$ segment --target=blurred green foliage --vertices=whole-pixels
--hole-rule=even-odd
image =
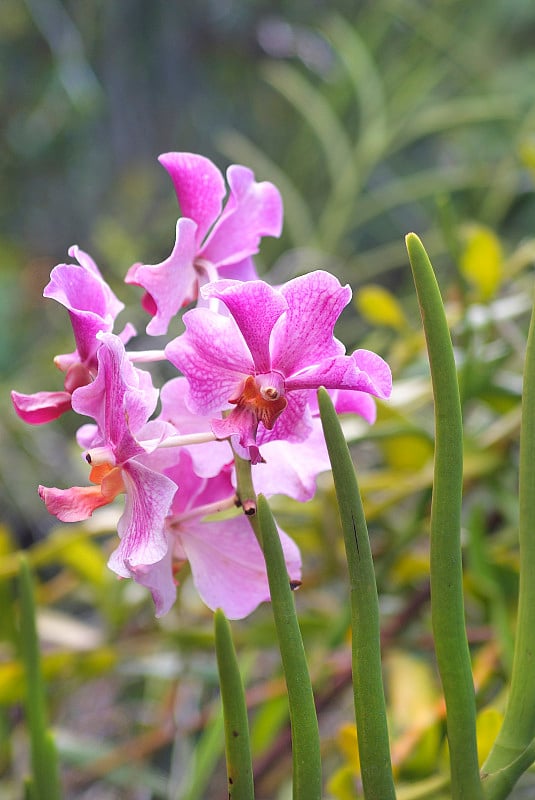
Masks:
[[[351,2],[170,2],[80,3],[55,0],[4,0],[0,7],[0,220],[0,554],[0,795],[18,799],[28,762],[28,736],[21,709],[24,690],[15,621],[17,552],[23,544],[37,576],[38,617],[50,718],[59,748],[66,799],[226,798],[223,747],[211,618],[184,574],[176,608],[157,624],[145,591],[116,579],[104,567],[116,518],[106,512],[83,526],[56,526],[39,502],[35,486],[87,480],[72,438],[75,419],[31,430],[14,417],[7,392],[60,388],[51,357],[73,349],[67,314],[40,295],[51,268],[74,242],[91,252],[143,330],[136,292],[120,285],[126,268],[136,259],[155,263],[170,251],[177,212],[174,192],[155,156],[167,150],[196,150],[219,163],[243,162],[280,186],[287,217],[282,239],[264,243],[258,269],[277,282],[316,266],[330,269],[355,289],[355,303],[337,330],[349,349],[357,344],[379,351],[392,365],[396,389],[373,429],[347,419],[372,539],[382,608],[385,672],[399,797],[447,797],[443,709],[432,656],[428,610],[428,525],[433,433],[427,362],[403,245],[404,233],[416,229],[438,267],[458,360],[465,424],[465,550],[468,629],[474,660],[483,754],[503,708],[503,690],[510,666],[518,570],[516,485],[522,363],[533,291],[535,146],[534,55],[535,10],[529,0],[471,4],[459,0]],[[322,476],[316,499],[301,507],[279,498],[273,504],[279,523],[301,544],[305,582],[296,597],[318,703],[329,800],[353,798],[359,786],[353,743],[346,568],[330,477]],[[261,607],[250,619],[232,625],[239,655],[249,660],[247,691],[259,800],[286,799],[290,772],[287,708],[269,607]]]

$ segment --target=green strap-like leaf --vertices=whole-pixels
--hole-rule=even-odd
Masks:
[[[243,686],[229,623],[222,611],[217,609],[214,616],[216,650],[224,718],[226,759],[228,782],[228,800],[254,800],[254,789],[247,710]]]
[[[26,715],[30,732],[32,773],[31,786],[31,795],[34,800],[57,800],[61,797],[57,753],[51,733],[47,730],[45,689],[42,676],[40,653],[35,620],[35,605],[31,573],[26,559],[21,556],[19,576],[20,608],[20,648],[26,676]]]
[[[432,379],[435,409],[435,460],[431,518],[431,613],[437,662],[442,682],[447,712],[447,729],[450,755],[452,800],[477,800],[483,797],[478,765],[475,720],[475,702],[472,672],[465,625],[460,532],[463,470],[463,433],[458,383],[452,345],[440,291],[428,256],[419,238],[412,233],[405,237],[418,298],[426,339]]]
[[[349,573],[351,598],[352,659],[354,699],[360,761],[364,794],[367,799],[391,800],[395,795],[391,764],[382,675],[378,600],[374,570],[366,522],[352,459],[331,400],[325,389],[319,389],[318,396],[321,419],[330,458],[344,537]]]
[[[287,687],[292,735],[293,773],[293,800],[322,800],[322,781],[319,731],[313,695],[304,648],[281,544],[277,528],[266,499],[261,494],[258,498],[258,513],[263,549],[266,562],[273,612]]]
[[[532,314],[527,346],[524,371],[520,444],[519,487],[519,526],[520,576],[517,620],[510,689],[504,721],[495,743],[482,769],[485,779],[485,795],[492,800],[500,800],[506,796],[510,788],[535,758],[534,740],[535,732],[535,534],[534,526],[535,510],[535,309]]]

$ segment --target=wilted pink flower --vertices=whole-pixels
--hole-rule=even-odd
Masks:
[[[109,503],[120,493],[126,494],[125,510],[118,523],[118,532],[121,542],[109,559],[109,567],[122,576],[130,577],[134,571],[161,561],[167,553],[168,546],[164,528],[164,521],[177,487],[172,480],[147,466],[143,461],[148,449],[139,443],[139,439],[148,439],[156,444],[167,432],[165,423],[147,422],[156,405],[158,393],[154,388],[149,373],[134,367],[126,355],[123,344],[117,336],[109,333],[99,333],[100,346],[97,352],[98,373],[92,382],[75,390],[72,398],[73,410],[93,418],[97,424],[96,433],[92,441],[92,451],[86,458],[92,465],[90,479],[95,485],[91,487],[74,487],[64,490],[39,486],[39,492],[49,511],[64,522],[74,522],[88,518],[96,508]]]
[[[335,277],[324,271],[316,271],[295,279],[276,290],[260,280],[246,282],[223,280],[205,286],[202,293],[207,297],[216,297],[226,305],[230,316],[219,314],[209,308],[199,307],[184,314],[185,333],[168,344],[166,351],[168,358],[188,378],[189,390],[187,401],[192,411],[203,415],[232,408],[231,413],[222,419],[212,419],[212,429],[218,438],[235,437],[235,443],[249,453],[252,463],[261,462],[256,433],[264,439],[305,440],[312,430],[310,394],[320,386],[330,389],[355,390],[386,399],[391,392],[391,375],[389,367],[378,355],[366,350],[358,350],[348,357],[342,343],[333,336],[334,324],[352,296],[349,286],[342,287]]]
[[[251,258],[258,250],[261,236],[279,236],[282,228],[282,202],[278,189],[269,182],[256,182],[251,170],[243,166],[233,165],[226,171],[230,191],[223,207],[226,190],[223,176],[211,161],[197,154],[172,152],[161,155],[159,160],[168,171],[173,181],[182,215],[176,225],[176,241],[171,255],[161,263],[156,265],[136,264],[131,267],[125,282],[142,286],[147,291],[142,304],[153,317],[147,327],[147,333],[154,335],[165,334],[171,319],[183,306],[197,299],[199,286],[220,277],[229,277],[247,280],[257,276]]]
[[[57,367],[65,373],[64,390],[53,392],[44,391],[29,395],[12,392],[12,399],[16,412],[24,421],[34,424],[42,424],[55,419],[71,408],[71,395],[75,389],[90,382],[95,375],[97,367],[96,352],[100,344],[97,338],[97,332],[112,332],[116,317],[124,307],[104,280],[97,266],[91,257],[76,246],[69,248],[69,255],[77,260],[79,264],[60,264],[52,270],[50,280],[43,293],[45,297],[54,299],[67,308],[72,324],[76,347],[73,353],[56,356],[54,361]],[[121,339],[125,342],[136,332],[129,323],[121,335]]]

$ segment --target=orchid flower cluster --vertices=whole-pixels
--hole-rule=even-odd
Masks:
[[[151,590],[157,617],[167,613],[176,599],[177,572],[187,560],[200,598],[212,609],[221,608],[230,620],[245,617],[270,596],[263,554],[246,515],[228,510],[239,507],[235,463],[238,458],[250,460],[255,490],[269,496],[282,493],[302,502],[314,496],[317,475],[330,467],[319,418],[316,391],[321,385],[328,390],[339,413],[356,413],[372,424],[376,411],[374,397],[387,398],[391,390],[391,372],[380,356],[361,348],[348,355],[332,331],[352,292],[327,271],[312,271],[275,288],[258,278],[253,260],[263,236],[280,236],[283,216],[281,195],[271,182],[257,182],[250,168],[233,164],[227,171],[228,189],[218,168],[205,157],[187,153],[167,153],[159,158],[173,181],[181,213],[176,226],[176,240],[170,256],[159,264],[134,264],[124,280],[143,289],[142,305],[150,316],[146,334],[162,336],[181,312],[185,330],[158,352],[130,349],[137,330],[129,322],[117,333],[115,321],[124,307],[104,279],[93,259],[75,245],[68,251],[72,262],[55,266],[43,294],[68,309],[76,350],[56,357],[55,364],[64,374],[63,390],[11,395],[17,415],[30,424],[48,423],[69,410],[92,420],[80,426],[76,436],[89,470],[89,486],[65,488],[38,487],[48,511],[64,522],[79,522],[124,493],[125,505],[117,526],[119,542],[109,559],[109,566],[119,577],[132,579]],[[297,586],[301,578],[301,557],[295,542],[283,531],[279,532],[289,578]],[[158,390],[146,365],[166,358],[178,372]]]

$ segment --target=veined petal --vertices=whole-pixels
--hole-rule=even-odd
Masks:
[[[370,374],[356,364],[358,359],[351,356],[337,356],[325,359],[319,363],[306,368],[286,379],[286,389],[290,391],[296,389],[316,389],[323,385],[326,389],[351,389],[367,392],[382,398],[387,397],[390,391],[387,373],[390,374],[389,368],[381,358],[375,354],[364,351],[368,354],[360,360],[363,365],[370,369]]]
[[[119,547],[111,554],[108,565],[115,573],[127,577],[131,570],[155,564],[163,559],[167,551],[167,539],[164,531],[165,519],[171,505],[177,486],[171,479],[150,469],[137,461],[132,460],[123,466],[123,478],[126,489],[126,497],[125,510],[118,523],[118,533],[121,540]]]
[[[216,522],[206,522],[192,521],[180,531],[179,540],[189,560],[195,585],[203,601],[213,610],[220,607],[229,619],[241,619],[248,615],[262,602],[270,599],[269,589],[263,555],[248,521],[243,514],[228,520]],[[301,562],[298,547],[280,528],[279,533],[290,579],[298,581],[301,576]]]
[[[135,441],[134,436],[145,424],[156,406],[158,392],[152,385],[152,380],[149,373],[134,366],[125,354],[124,346],[118,337],[112,334],[100,334],[101,343],[97,355],[99,366],[97,376],[92,383],[75,390],[72,397],[73,409],[78,413],[87,415],[96,420],[104,442],[114,449],[118,463],[145,451]]]
[[[126,283],[142,286],[150,296],[154,304],[155,313],[146,330],[149,335],[158,335],[166,333],[171,320],[184,305],[196,299],[198,292],[198,276],[194,265],[197,246],[196,241],[197,225],[191,219],[179,218],[176,227],[176,238],[173,250],[168,258],[156,265],[136,264],[131,267],[125,279]]]
[[[57,265],[52,271],[49,282],[43,292],[45,297],[54,299],[66,307],[71,319],[79,360],[85,362],[93,358],[97,347],[96,334],[101,331],[112,331],[115,317],[124,306],[117,299],[101,278],[80,266],[69,264]]]
[[[209,235],[199,254],[203,258],[208,260],[218,267],[238,262],[258,252],[261,237],[265,235],[278,237],[281,233],[283,212],[281,195],[271,182],[256,182],[252,171],[244,166],[234,165],[227,170],[227,177],[230,188],[230,193],[224,209]]]
[[[14,408],[18,416],[26,422],[32,424],[44,424],[60,417],[62,414],[71,409],[71,394],[65,391],[51,392],[43,391],[28,395],[12,391],[11,397]]]
[[[244,281],[258,280],[259,278],[254,261],[252,257],[248,257],[240,261],[232,264],[220,266],[218,269],[219,276],[223,279],[230,279]]]
[[[270,345],[270,335],[276,321],[287,308],[286,300],[281,293],[264,282],[259,280],[246,282],[225,280],[221,280],[206,285],[202,290],[202,296],[207,297],[216,297],[224,303],[234,318],[246,342],[254,361],[256,372],[269,372],[271,368]]]
[[[165,349],[166,356],[188,379],[189,386],[188,405],[193,412],[203,414],[228,407],[228,401],[236,393],[245,377],[254,372],[254,363],[236,324],[231,317],[225,317],[206,308],[196,308],[186,313],[182,318],[186,328],[185,333],[170,342]]]
[[[186,399],[188,392],[188,383],[185,377],[170,379],[162,388],[160,394],[162,409],[160,418],[171,423],[179,434],[211,431],[210,416],[203,417],[188,410],[186,403]],[[194,471],[199,477],[208,478],[217,476],[221,471],[233,458],[227,442],[207,442],[183,448],[190,454]]]
[[[159,561],[152,565],[125,566],[125,572],[137,582],[150,590],[155,607],[155,616],[159,618],[169,612],[176,599],[176,583],[172,571],[172,552],[169,546],[166,555]]]
[[[189,218],[197,223],[196,240],[199,247],[221,211],[222,202],[226,192],[224,180],[222,174],[210,160],[200,155],[184,152],[169,152],[159,156],[159,161],[169,173],[174,185],[182,216]]]
[[[283,494],[302,502],[308,501],[314,496],[316,489],[316,481],[318,474],[331,468],[320,420],[314,418],[312,430],[308,437],[302,441],[292,442],[285,440],[275,440],[264,442],[261,447],[265,463],[260,463],[253,469],[253,480],[256,492],[268,496]]]
[[[313,426],[311,412],[308,404],[309,392],[296,390],[286,394],[287,406],[276,421],[272,429],[268,430],[262,426],[258,427],[257,444],[262,447],[265,442],[281,439],[292,442],[304,441],[310,434]]]
[[[39,485],[38,491],[49,512],[64,522],[78,522],[89,518],[95,509],[110,503],[114,498],[103,494],[100,486],[73,487],[63,490],[54,487],[50,488]]]
[[[336,277],[324,271],[318,270],[289,281],[280,288],[288,306],[287,310],[274,325],[271,344],[272,368],[279,370],[287,376],[329,357],[345,353],[345,348],[333,335],[334,327],[342,311],[351,299],[351,290],[349,286],[341,286]]]

